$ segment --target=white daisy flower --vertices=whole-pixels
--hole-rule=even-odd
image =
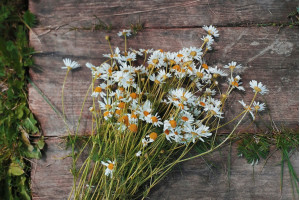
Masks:
[[[121,54],[119,61],[127,63],[125,62],[131,62],[136,60],[136,54],[133,52],[126,52],[126,53],[123,57]]]
[[[160,68],[164,63],[163,58],[164,56],[162,52],[158,51],[154,51],[153,53],[148,59],[147,63],[150,65],[154,66],[156,68]]]
[[[153,126],[158,127],[156,126],[160,127],[163,123],[161,122],[161,118],[159,117],[157,113],[154,115],[152,115],[150,114],[145,117],[146,122],[149,123],[153,124]]]
[[[240,83],[241,77],[239,76],[234,77],[236,78],[228,78],[228,81],[230,85],[234,88],[237,88],[239,90],[245,91],[244,87],[240,85],[243,83],[241,81]]]
[[[152,112],[151,103],[149,100],[147,100],[140,109],[141,110],[137,111],[139,115],[139,119],[146,121],[147,116],[152,114],[149,114]]]
[[[108,111],[105,111],[103,114],[105,120],[110,120],[108,119],[112,118],[113,114],[112,116],[112,112]]]
[[[130,114],[126,114],[128,115],[129,123],[132,124],[137,124],[138,122],[138,118],[134,111]]]
[[[152,74],[149,78],[150,80],[159,85],[162,85],[160,84],[165,83],[163,77],[158,75],[157,76],[154,74]]]
[[[149,142],[148,138],[146,139],[147,138],[143,138],[142,141],[143,147],[147,146]]]
[[[132,52],[136,54],[136,55],[143,56],[143,52],[142,54],[139,50],[135,50],[131,48],[129,48]]]
[[[219,32],[218,31],[214,26],[210,25],[209,27],[207,26],[203,26],[203,29],[207,31],[209,35],[213,35],[215,37],[219,37]]]
[[[135,154],[136,156],[137,157],[141,156],[142,152],[140,151],[139,151]]]
[[[214,41],[213,37],[211,35],[207,35],[205,36],[204,36],[200,39],[203,40],[206,44],[208,49],[209,48],[210,48]]]
[[[233,62],[231,62],[224,66],[224,68],[229,68],[231,70],[243,68],[242,67],[239,63],[237,66],[237,62],[231,61]]]
[[[211,104],[210,104],[203,109],[207,112],[209,112],[210,115],[220,118],[223,118],[222,114],[224,114],[219,110],[221,109],[217,106],[215,106]]]
[[[123,29],[123,30],[117,33],[117,34],[119,37],[124,36],[126,35],[127,37],[131,36],[131,30],[129,29],[127,30]]]
[[[183,123],[185,125],[190,125],[194,122],[194,118],[192,114],[188,112],[181,111],[179,114],[179,118]]]
[[[151,49],[139,49],[139,52],[142,54],[149,54],[153,52],[155,50]]]
[[[113,106],[111,98],[103,98],[103,101],[105,102],[99,101],[98,102],[100,106],[101,110],[110,110],[114,107]]]
[[[105,171],[105,175],[107,176],[111,176],[112,177],[115,166],[115,161],[111,162],[113,161],[108,160],[107,163],[103,161],[101,161],[101,164],[107,167]]]
[[[115,50],[116,51],[112,54],[103,54],[103,57],[105,57],[118,60],[121,58],[120,51],[118,47],[116,47]]]
[[[205,92],[203,93],[207,96],[213,96],[217,93],[216,92],[214,89],[212,91],[210,88],[206,88]]]
[[[96,98],[96,96],[97,98],[99,94],[103,99],[106,95],[107,94],[103,91],[106,87],[106,84],[102,83],[100,85],[95,88],[91,96]]]
[[[159,70],[158,75],[158,76],[162,77],[163,80],[165,80],[173,76],[169,73],[166,73],[166,70]]]
[[[253,104],[253,110],[257,111],[256,112],[265,110],[266,106],[265,108],[265,103],[262,103],[254,101]]]
[[[239,104],[242,104],[243,108],[248,112],[250,113],[254,121],[255,117],[253,113],[252,110],[249,105],[245,105],[247,104],[243,102],[245,101],[241,100],[237,102],[241,103]]]
[[[228,74],[223,71],[216,66],[214,67],[216,68],[211,67],[209,68],[209,72],[212,73],[214,78],[218,77],[219,76],[227,76]]]
[[[148,72],[147,68],[145,66],[141,65],[136,67],[134,66],[132,66],[133,71],[137,74],[147,74]]]
[[[72,59],[66,58],[64,59],[63,60],[63,61],[65,65],[64,67],[61,67],[61,69],[66,69],[70,70],[75,69],[81,66],[75,61],[70,60]]]
[[[92,64],[88,62],[86,64],[86,68],[87,67],[93,71],[94,71],[98,70],[95,68],[97,67]]]
[[[263,85],[260,81],[259,84],[256,80],[252,80],[251,82],[250,80],[250,86],[253,90],[253,92],[257,92],[263,95],[267,93],[268,93],[269,90],[267,89],[265,85]]]
[[[173,118],[168,119],[170,120],[165,120],[164,123],[164,131],[168,129],[169,130],[173,130],[177,127],[177,123],[175,119]]]
[[[191,47],[187,49],[187,51],[190,57],[191,57],[196,60],[200,61],[202,60],[201,56],[203,55],[202,50],[201,48]]]

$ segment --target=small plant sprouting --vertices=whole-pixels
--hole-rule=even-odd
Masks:
[[[249,164],[253,165],[258,163],[258,162],[261,158],[266,159],[269,153],[270,149],[270,142],[266,136],[262,136],[253,134],[243,134],[242,138],[238,141],[238,145],[237,149],[238,151],[238,155],[245,158]]]

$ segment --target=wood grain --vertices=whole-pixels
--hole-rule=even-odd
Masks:
[[[265,161],[261,160],[258,165],[252,166],[246,162],[246,160],[237,156],[236,145],[235,143],[232,148],[230,171],[230,180],[227,175],[229,170],[228,161],[228,155],[229,147],[224,148],[209,155],[203,158],[199,158],[178,164],[170,174],[155,187],[149,195],[149,199],[158,200],[174,200],[187,199],[191,200],[202,199],[232,199],[236,200],[243,199],[292,199],[292,189],[290,183],[287,167],[284,168],[284,183],[282,195],[280,193],[280,173],[281,167],[279,163],[281,159],[281,154],[277,151],[271,156],[264,167]],[[66,200],[72,186],[72,176],[70,172],[71,160],[68,156],[71,152],[65,148],[65,140],[57,138],[51,138],[46,140],[47,148],[43,158],[34,162],[37,163],[32,166],[33,170],[31,175],[32,179],[33,200]],[[298,171],[299,156],[298,151],[292,155],[291,160],[296,171]]]
[[[263,82],[271,92],[263,98],[259,98],[267,103],[272,119],[278,127],[284,125],[293,128],[298,128],[298,95],[299,86],[298,81],[299,61],[298,56],[299,52],[298,35],[297,29],[284,28],[279,31],[276,27],[259,28],[255,27],[225,27],[219,29],[221,35],[215,46],[215,51],[207,55],[207,62],[212,66],[223,66],[233,60],[243,65],[242,76],[245,88],[249,89],[247,93],[236,93],[235,97],[231,99],[227,108],[227,115],[229,120],[242,109],[237,100],[244,99],[246,103],[251,100],[253,93],[250,89],[249,82],[254,79]],[[63,64],[62,59],[68,57],[78,61],[83,67],[70,73],[65,88],[65,108],[71,129],[75,130],[82,103],[91,79],[89,70],[84,66],[87,61],[99,66],[104,60],[102,54],[109,52],[108,45],[104,38],[108,33],[111,37],[113,46],[118,46],[123,49],[123,40],[116,36],[116,31],[109,33],[98,31],[75,31],[57,30],[37,38],[35,34],[31,34],[30,40],[32,45],[36,50],[42,52],[35,55],[35,67],[30,72],[31,77],[34,82],[57,108],[61,112],[61,89],[66,71],[59,69]],[[202,29],[188,29],[177,28],[168,30],[158,29],[147,29],[130,39],[127,45],[135,49],[142,48],[162,48],[166,51],[177,51],[184,47],[201,46]],[[67,134],[63,122],[33,87],[29,85],[29,101],[30,107],[38,119],[46,136],[61,136]],[[83,134],[89,131],[90,114],[88,108],[92,103],[89,98],[84,109],[80,132]],[[250,130],[267,129],[261,122],[258,127],[248,127],[249,119],[239,130]],[[270,125],[270,119],[266,111],[263,118],[266,124]],[[38,28],[33,30],[38,34],[45,30]],[[223,131],[229,131],[232,125]]]
[[[247,0],[239,1],[233,0],[229,1],[217,0],[209,0],[205,1],[199,0],[166,0],[152,1],[146,0],[124,1],[115,1],[105,0],[101,1],[81,0],[56,0],[54,4],[52,0],[31,0],[29,4],[29,9],[36,14],[40,22],[39,27],[46,27],[50,29],[93,26],[97,21],[96,17],[116,28],[123,28],[127,27],[132,23],[142,22],[147,27],[154,28],[187,27],[197,27],[211,24],[221,26],[234,26],[238,24],[280,22],[286,22],[289,13],[296,10],[298,4],[297,0],[286,1],[278,0]]]
[[[29,8],[37,17],[39,23],[30,33],[30,43],[38,53],[34,55],[35,65],[29,72],[32,80],[58,112],[62,112],[61,101],[61,88],[66,71],[60,69],[63,58],[70,58],[77,61],[84,66],[87,61],[99,66],[104,60],[101,55],[110,51],[104,38],[107,34],[111,36],[113,47],[119,46],[123,50],[123,40],[115,36],[119,29],[128,28],[139,21],[144,24],[145,30],[129,40],[127,45],[133,48],[162,48],[166,51],[177,51],[184,47],[201,45],[201,38],[204,33],[201,26],[213,24],[219,27],[220,37],[214,47],[215,51],[208,54],[206,58],[210,65],[222,66],[233,60],[243,65],[242,76],[245,88],[249,89],[249,81],[255,79],[264,83],[271,92],[261,100],[266,101],[272,119],[268,118],[268,112],[264,112],[263,118],[266,124],[261,123],[248,127],[250,117],[243,123],[239,130],[256,132],[260,129],[266,130],[272,121],[279,127],[283,125],[292,128],[298,128],[299,118],[299,39],[298,28],[256,27],[256,24],[275,23],[285,23],[289,13],[296,10],[299,2],[295,0],[286,1],[278,0],[247,0],[237,1],[209,0],[205,1],[199,0],[160,0],[154,1],[138,0],[134,1],[48,0],[29,0]],[[254,167],[255,175],[251,166],[245,160],[237,157],[236,147],[234,145],[232,152],[230,184],[227,176],[228,168],[227,162],[228,148],[204,158],[200,158],[179,164],[150,194],[150,199],[269,199],[292,199],[292,195],[287,167],[284,170],[284,187],[281,197],[280,190],[280,152],[276,152],[268,161],[265,167],[263,161]],[[56,137],[67,135],[67,130],[62,120],[33,86],[29,83],[29,105],[40,123],[44,136],[48,137],[42,159],[34,161],[32,168],[32,192],[34,200],[44,199],[59,200],[67,198],[71,188],[73,179],[69,170],[71,165],[70,150],[66,149],[64,140]],[[82,102],[90,82],[90,72],[86,67],[70,72],[66,82],[64,99],[68,125],[75,133]],[[230,100],[225,113],[230,118],[243,108],[235,101],[242,99],[249,102],[253,93],[249,91],[245,93],[238,93]],[[90,98],[85,104],[79,135],[89,134],[91,117],[88,108],[91,104]],[[97,18],[113,26],[113,31],[94,30],[97,23]],[[290,157],[297,172],[299,168],[299,160],[297,153]],[[223,132],[229,132],[232,126],[224,127]],[[82,28],[91,30],[83,31]]]

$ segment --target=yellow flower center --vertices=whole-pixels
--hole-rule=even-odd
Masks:
[[[181,98],[183,101],[187,101],[187,98],[185,96],[181,96]]]
[[[114,166],[111,162],[107,167],[109,170],[113,170]]]
[[[200,102],[200,105],[204,107],[206,104],[204,102]]]
[[[174,65],[172,69],[179,71],[181,70],[179,69],[181,69],[179,65],[175,65],[175,67]]]
[[[169,130],[167,129],[163,132],[167,135],[169,135]]]
[[[174,120],[170,120],[169,122],[172,128],[175,128],[177,125],[176,121]]]
[[[138,129],[136,124],[132,124],[129,126],[129,130],[134,133],[138,133],[137,132]]]
[[[217,113],[213,110],[209,111],[211,112],[211,115],[216,115]]]
[[[218,78],[219,76],[219,74],[214,73],[213,76],[213,78]]]
[[[153,123],[158,122],[158,121],[157,117],[153,116],[152,115],[151,119]]]
[[[151,61],[155,64],[158,64],[159,60],[158,59],[154,59]]]
[[[203,62],[202,66],[204,69],[208,69],[208,65],[204,63]]]
[[[261,89],[259,87],[255,86],[254,89],[256,92],[261,92]]]
[[[256,109],[254,110],[259,110],[261,108],[259,107],[261,106],[257,105],[253,107]]]
[[[154,68],[155,67],[151,64],[149,64],[148,67],[150,70]]]
[[[188,117],[184,116],[182,118],[183,121],[188,121],[189,120]]]
[[[137,98],[137,94],[135,93],[131,93],[130,96],[132,99],[136,99]]]
[[[127,115],[122,116],[120,119],[119,117],[119,122],[121,122],[125,124],[127,127],[129,124],[129,120]]]
[[[203,77],[203,73],[199,72],[196,72],[196,74],[198,78],[202,78]]]
[[[94,91],[94,92],[98,92],[98,93],[102,92],[102,88],[100,87],[96,87]]]
[[[146,111],[143,112],[144,116],[148,116],[150,113]]]
[[[177,58],[178,56],[179,58],[184,56],[181,54],[177,54]]]
[[[198,133],[192,132],[191,133],[191,134],[196,136],[197,134]]]
[[[136,119],[137,119],[137,115],[135,114],[131,114],[131,118]]]
[[[116,115],[120,115],[121,114],[121,110],[117,109],[116,109],[115,113]]]
[[[157,136],[157,133],[153,132],[150,134],[149,133],[149,137],[153,140],[156,140]]]
[[[112,108],[112,106],[108,104],[104,106],[106,107],[105,108],[108,110]]]
[[[102,114],[106,117],[110,114],[110,113],[111,112],[107,111]]]
[[[112,68],[111,66],[108,70],[109,75],[112,75]]]
[[[182,109],[184,109],[184,105],[181,103],[179,103],[178,106]]]
[[[124,102],[120,102],[118,105],[119,108],[121,109],[125,108],[125,103]]]
[[[193,51],[189,54],[194,57],[197,55],[197,52],[195,51]]]
[[[173,65],[177,63],[173,60],[170,60],[170,64]]]
[[[156,84],[160,84],[160,80],[159,82],[157,79],[154,81]]]
[[[125,88],[121,87],[119,88],[118,89],[122,92],[126,91],[125,90]]]
[[[236,87],[240,86],[239,85],[238,82],[235,81],[234,80],[231,84]]]

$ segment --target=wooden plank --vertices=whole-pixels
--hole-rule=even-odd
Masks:
[[[286,1],[278,0],[266,0],[260,1],[252,0],[234,1],[212,0],[205,1],[199,0],[179,0],[175,1],[169,0],[151,1],[147,0],[125,1],[109,1],[111,0],[96,1],[60,0],[56,0],[54,4],[52,0],[32,0],[28,2],[30,10],[37,15],[40,23],[39,27],[48,27],[49,30],[63,27],[68,28],[72,27],[91,26],[97,22],[96,16],[107,24],[111,24],[117,28],[122,28],[127,27],[132,23],[142,22],[147,27],[155,28],[180,27],[194,27],[212,24],[221,26],[238,24],[280,22],[286,22],[289,13],[296,10],[298,4],[297,0]]]
[[[298,29],[283,28],[278,32],[277,27],[266,27],[262,28],[252,27],[219,27],[221,37],[215,45],[215,52],[207,54],[207,62],[212,65],[222,66],[233,60],[243,65],[242,76],[245,88],[249,89],[249,81],[253,79],[263,82],[271,92],[265,96],[272,118],[277,126],[284,125],[293,128],[298,128],[298,104],[299,86],[298,82],[299,60],[298,56],[299,52],[299,40]],[[34,82],[57,108],[61,111],[61,88],[66,71],[60,69],[63,58],[69,57],[77,61],[84,66],[87,61],[97,65],[101,64],[105,60],[101,55],[110,51],[104,38],[108,33],[101,31],[75,31],[59,30],[50,32],[37,38],[36,35],[45,32],[42,28],[34,28],[35,34],[31,33],[30,38],[31,44],[36,50],[42,52],[35,55],[36,68],[30,69],[30,76]],[[201,37],[204,33],[202,29],[191,29],[176,28],[172,29],[146,29],[133,38],[129,39],[127,45],[135,49],[142,48],[162,48],[166,51],[177,51],[184,47],[201,45]],[[90,72],[85,66],[72,72],[67,79],[65,95],[65,108],[71,128],[75,129],[82,102],[90,80]],[[38,119],[46,136],[59,136],[67,134],[64,125],[57,115],[33,87],[29,85],[29,106]],[[253,94],[250,90],[246,94],[238,93],[229,106],[227,112],[229,118],[242,109],[237,100],[244,99],[249,102]],[[89,99],[84,110],[80,133],[89,132],[90,115],[87,108],[92,104]],[[112,39],[113,46],[118,46],[123,49],[123,39],[118,38],[115,31],[109,33]],[[249,130],[248,121],[240,128]],[[258,128],[266,129],[266,126],[259,126]],[[264,119],[270,121],[267,114]],[[226,131],[230,130],[230,126]]]
[[[72,160],[68,155],[72,152],[65,148],[65,140],[56,138],[52,138],[45,141],[46,143],[42,159],[34,160],[34,164],[32,164],[31,181],[32,195],[32,199],[41,200],[47,200],[51,199],[56,200],[61,199],[67,199],[68,195],[71,190],[73,181],[73,177],[70,171]]]
[[[292,191],[287,167],[284,168],[284,175],[282,197],[280,193],[280,172],[281,168],[280,164],[281,156],[280,152],[275,152],[269,159],[265,166],[263,160],[253,167],[243,159],[237,156],[236,144],[234,144],[232,150],[231,158],[230,181],[230,188],[227,175],[228,169],[228,147],[224,148],[209,155],[204,158],[198,158],[178,164],[172,172],[153,189],[149,196],[149,199],[171,199],[173,200],[186,199],[192,200],[201,199],[292,199]],[[65,149],[65,140],[57,138],[50,138],[46,140],[47,147],[42,159],[33,162],[37,163],[32,166],[33,170],[31,174],[32,180],[32,186],[33,200],[51,199],[56,200],[62,200],[67,198],[72,186],[72,176],[69,170],[71,166],[71,160],[68,156],[71,152]],[[292,155],[291,160],[296,172],[298,172],[299,166],[299,155],[297,151],[296,153]]]

